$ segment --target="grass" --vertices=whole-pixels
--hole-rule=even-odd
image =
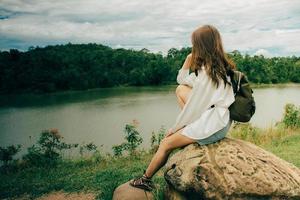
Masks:
[[[98,163],[89,158],[88,159],[70,160],[65,160],[57,166],[52,168],[42,167],[27,167],[19,169],[13,173],[3,174],[0,175],[0,198],[4,198],[29,194],[33,197],[37,197],[50,192],[63,190],[67,192],[77,192],[81,191],[88,192],[92,192],[97,194],[97,199],[111,199],[114,189],[119,185],[127,181],[136,176],[140,175],[147,166],[152,156],[150,152],[142,151],[135,156],[121,157],[106,156],[106,158]],[[162,174],[162,170],[160,170],[154,180],[157,183],[162,187],[164,186],[164,180]],[[162,188],[158,188],[158,190],[153,192],[159,200],[161,194]]]
[[[288,82],[286,83],[266,83],[268,84],[264,83],[251,83],[251,87],[256,89],[257,88],[270,88],[275,87],[279,88],[290,87],[299,87],[300,85],[299,83]]]
[[[300,150],[300,128],[286,128],[283,124],[279,124],[275,127],[273,127],[266,129],[261,129],[254,127],[249,124],[236,124],[232,129],[229,134],[230,137],[236,138],[248,141],[257,145],[285,160],[291,163],[300,168],[300,156],[299,158]]]
[[[299,131],[294,135],[289,136],[279,139],[280,140],[275,140],[268,144],[265,144],[264,147],[267,150],[273,153],[283,159],[291,163],[292,163],[299,168],[300,168],[300,156],[299,158],[300,152],[300,131]]]
[[[55,167],[29,167],[20,163],[18,168],[11,172],[0,174],[0,198],[6,198],[28,194],[34,198],[53,191],[80,192],[92,192],[96,194],[98,199],[111,199],[114,189],[119,185],[141,174],[151,159],[153,154],[149,151],[141,150],[134,156],[124,156],[118,157],[107,154],[97,161],[92,157],[88,158],[82,158],[75,160],[64,160]],[[285,160],[292,163],[300,168],[300,128],[295,129],[285,128],[279,125],[275,127],[264,130],[256,128],[248,124],[235,124],[230,132],[229,137],[237,138],[249,141],[271,152]],[[159,187],[154,192],[156,199],[163,199],[163,189],[166,184],[163,177],[163,173],[164,167],[154,176],[154,181]]]

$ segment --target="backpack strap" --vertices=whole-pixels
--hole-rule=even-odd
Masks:
[[[242,74],[241,72],[238,72],[239,76],[238,74],[238,80],[237,89],[237,93],[239,91],[240,87],[240,85]]]

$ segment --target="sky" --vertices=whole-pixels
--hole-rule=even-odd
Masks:
[[[300,55],[300,0],[200,0],[150,0],[48,0],[0,0],[0,50],[6,50],[14,48],[26,51],[30,46],[41,46],[71,43],[99,43],[113,48],[140,49],[146,48],[153,52],[160,52],[165,55],[169,49],[173,47],[179,49],[183,47],[191,47],[191,34],[194,30],[202,25],[209,24],[215,26],[221,34],[224,47],[227,52],[235,50],[252,55],[257,55],[261,54],[267,57]]]

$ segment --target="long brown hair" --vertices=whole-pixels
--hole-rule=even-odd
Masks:
[[[220,83],[219,82],[221,78],[224,82],[225,87],[227,82],[228,83],[226,75],[232,72],[232,70],[236,68],[234,62],[229,59],[224,51],[220,34],[218,30],[214,26],[210,25],[205,25],[198,28],[193,32],[191,37],[192,43],[192,48],[191,67],[192,71],[194,71],[196,75],[198,75],[197,70],[200,69],[201,71],[201,66],[204,65],[209,75],[216,86],[218,87]]]

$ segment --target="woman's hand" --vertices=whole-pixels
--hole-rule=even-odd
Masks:
[[[172,129],[171,131],[171,127],[166,134],[164,138],[166,138],[173,134]]]

